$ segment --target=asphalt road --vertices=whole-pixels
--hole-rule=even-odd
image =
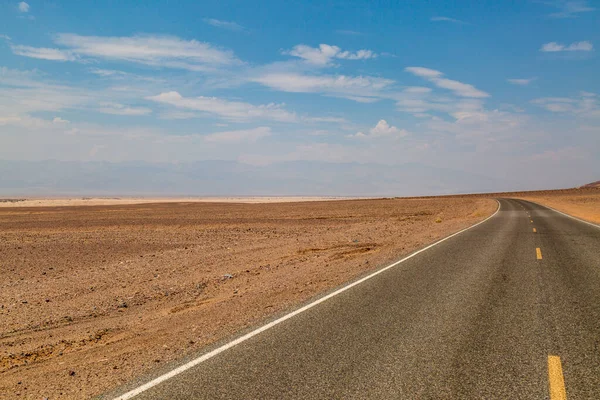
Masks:
[[[486,222],[447,240],[384,272],[281,323],[137,395],[135,399],[469,399],[561,399],[564,394],[570,399],[600,399],[600,229],[575,220],[533,203],[502,198],[500,211]]]

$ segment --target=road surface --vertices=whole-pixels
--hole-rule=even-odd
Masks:
[[[138,399],[485,399],[600,399],[600,229],[533,203],[512,199],[500,199],[500,210],[486,222],[457,235],[234,346],[168,379],[139,388],[144,382],[133,383],[120,391],[137,390],[127,395]]]

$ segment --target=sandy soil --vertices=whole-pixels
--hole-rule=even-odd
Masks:
[[[271,203],[303,202],[312,201],[327,201],[357,199],[349,197],[320,197],[290,196],[286,197],[266,196],[258,197],[202,197],[172,198],[164,197],[160,198],[140,197],[94,197],[72,198],[0,198],[0,207],[40,207],[73,206],[98,205],[122,205],[156,203],[202,202],[219,203],[239,203],[248,204]]]
[[[0,208],[0,392],[3,398],[84,398],[96,395],[183,356],[197,352],[205,346],[289,308],[427,244],[484,218],[496,209],[496,201],[481,198],[399,199],[263,204],[172,203],[109,206]]]
[[[551,207],[576,217],[595,223],[600,223],[600,188],[590,188],[588,189],[576,189],[561,191],[549,191],[544,193],[526,194],[518,195],[517,197]]]

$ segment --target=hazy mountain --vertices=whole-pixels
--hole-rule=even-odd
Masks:
[[[304,161],[284,162],[267,166],[254,166],[231,161],[204,161],[177,164],[136,162],[111,163],[105,162],[69,162],[49,160],[36,162],[0,160],[0,196],[27,195],[163,195],[167,196],[184,195],[206,196],[261,195],[328,195],[403,196],[445,194],[507,190],[514,189],[504,182],[484,176],[454,170],[435,168],[413,163],[393,167],[376,164],[308,162]]]
[[[584,188],[600,188],[600,181],[595,181],[582,186]]]

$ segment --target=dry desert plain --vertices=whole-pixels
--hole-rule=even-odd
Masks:
[[[0,214],[0,390],[1,398],[87,398],[103,392],[232,335],[340,285],[492,214],[498,205],[490,194],[429,198],[327,201],[246,204],[232,203],[176,202],[76,206],[1,207]],[[501,196],[528,198],[592,221],[600,221],[600,189],[505,194]]]

